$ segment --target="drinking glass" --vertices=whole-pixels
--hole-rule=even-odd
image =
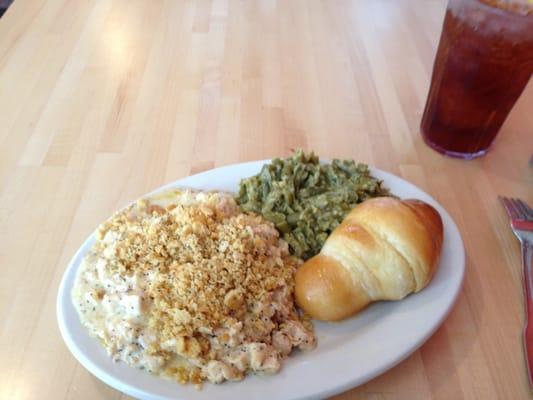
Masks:
[[[448,156],[470,159],[485,155],[504,121],[530,79],[533,71],[533,0],[449,0],[433,70],[429,93],[421,123],[421,132],[426,143],[435,150]]]

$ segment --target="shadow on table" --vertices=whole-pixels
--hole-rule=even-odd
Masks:
[[[13,1],[14,0],[0,0],[0,18],[1,18]]]

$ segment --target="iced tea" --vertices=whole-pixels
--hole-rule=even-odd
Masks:
[[[533,4],[530,0],[513,1],[449,0],[439,45],[434,65],[431,85],[421,124],[422,134],[427,144],[438,151],[447,155],[469,159],[485,154],[510,111],[525,87],[533,72]]]

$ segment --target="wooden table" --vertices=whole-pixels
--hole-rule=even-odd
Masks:
[[[55,303],[59,281],[71,256],[96,225],[121,206],[164,183],[216,166],[289,154],[292,148],[314,149],[320,156],[352,158],[405,177],[433,195],[451,213],[462,233],[468,257],[464,289],[446,322],[420,350],[385,374],[336,398],[341,399],[515,399],[530,397],[521,343],[523,304],[519,249],[496,195],[521,196],[533,204],[533,169],[527,166],[533,150],[533,81],[527,89],[508,119],[489,156],[469,162],[445,158],[425,146],[418,130],[445,8],[445,1],[385,0],[361,1],[266,1],[17,0],[0,21],[0,321],[0,399],[109,399],[126,398],[90,375],[71,355],[60,337],[56,322]]]

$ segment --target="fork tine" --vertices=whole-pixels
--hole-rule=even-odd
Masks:
[[[524,219],[533,219],[533,211],[525,202],[520,199],[516,198],[514,201],[522,215]]]
[[[502,196],[499,196],[500,200],[502,203],[507,212],[508,216],[513,219],[518,218],[518,216],[517,212],[510,199]]]
[[[516,214],[515,219],[518,219],[522,220],[526,219],[526,215],[525,215],[520,207],[518,202],[516,198],[510,198],[509,200],[511,207],[515,210]]]

